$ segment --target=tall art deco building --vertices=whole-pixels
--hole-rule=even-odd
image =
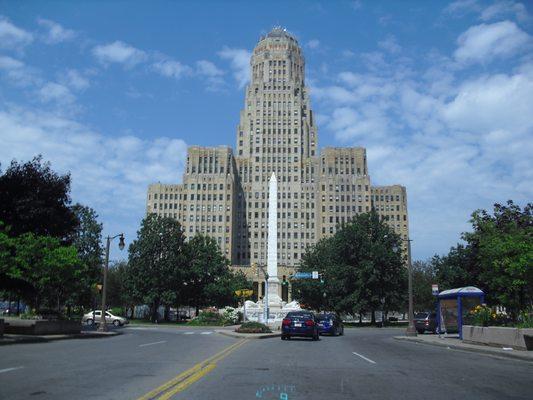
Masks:
[[[244,271],[256,280],[255,288],[258,298],[264,293],[263,279],[255,274],[249,266],[253,264],[267,265],[268,181],[274,171],[278,181],[278,268],[280,281],[293,273],[307,247],[315,243],[321,238],[333,234],[341,223],[349,221],[354,215],[374,209],[405,239],[408,235],[407,200],[405,187],[399,185],[387,186],[372,186],[367,164],[366,150],[362,147],[324,148],[319,153],[317,129],[310,103],[309,89],[305,84],[305,60],[297,40],[284,29],[276,28],[258,41],[251,58],[251,83],[246,87],[244,108],[241,112],[237,132],[236,152],[227,146],[213,147],[192,146],[188,150],[187,162],[182,184],[151,184],[147,194],[147,212],[175,218],[180,221],[187,237],[200,233],[214,237],[234,267]],[[281,295],[286,300],[290,296],[285,286]]]

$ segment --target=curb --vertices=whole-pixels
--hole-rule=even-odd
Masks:
[[[8,335],[4,334],[4,336],[0,341],[0,346],[7,345],[20,344],[43,343],[53,341],[75,339],[85,339],[106,338],[118,336],[123,334],[123,332],[112,331],[114,332],[100,333],[94,332],[74,334],[64,335],[36,336],[29,336],[31,335],[24,336],[18,335],[12,338]]]
[[[255,339],[261,339],[276,338],[281,336],[281,333],[253,334],[243,334],[231,331],[223,330],[215,330],[215,332],[225,336],[236,338]]]
[[[512,359],[517,359],[522,361],[533,362],[533,358],[531,356],[519,354],[520,350],[515,351],[511,352],[505,352],[496,350],[489,347],[487,348],[480,346],[479,348],[467,347],[455,344],[432,342],[414,338],[409,338],[402,336],[394,336],[393,339],[401,341],[419,343],[423,344],[449,348],[453,349],[485,354],[500,357]]]

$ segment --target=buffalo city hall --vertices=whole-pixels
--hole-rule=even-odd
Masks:
[[[237,129],[237,152],[228,146],[211,147],[189,146],[182,184],[150,184],[147,195],[147,212],[177,219],[181,224],[186,238],[201,233],[214,238],[234,269],[241,269],[254,283],[254,298],[261,298],[264,293],[264,279],[251,264],[267,265],[268,181],[273,171],[278,181],[278,278],[282,281],[293,274],[307,247],[315,244],[319,239],[335,233],[339,225],[348,221],[356,215],[373,209],[405,240],[409,236],[406,188],[400,185],[384,186],[372,186],[367,164],[366,149],[362,147],[329,147],[318,151],[317,129],[310,103],[309,89],[305,84],[305,63],[302,51],[296,39],[284,29],[276,28],[260,39],[251,56],[251,81],[246,89],[244,106]],[[284,284],[280,295],[284,301],[290,300],[290,287]]]

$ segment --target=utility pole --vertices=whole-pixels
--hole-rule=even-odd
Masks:
[[[98,332],[107,332],[107,326],[105,318],[106,312],[106,300],[107,278],[109,260],[110,243],[114,238],[120,237],[119,242],[119,249],[123,250],[125,245],[124,240],[124,236],[122,233],[112,237],[108,236],[106,239],[106,248],[105,261],[103,275],[102,298],[101,317]]]
[[[417,336],[417,332],[414,324],[413,293],[412,270],[411,247],[411,239],[407,238],[408,239],[402,239],[408,242],[408,249],[407,247],[408,255],[408,303],[409,301],[408,310],[408,326],[405,332],[406,336]]]

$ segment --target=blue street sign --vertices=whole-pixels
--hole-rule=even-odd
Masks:
[[[294,274],[293,278],[296,279],[311,279],[313,276],[312,272],[298,272]]]

